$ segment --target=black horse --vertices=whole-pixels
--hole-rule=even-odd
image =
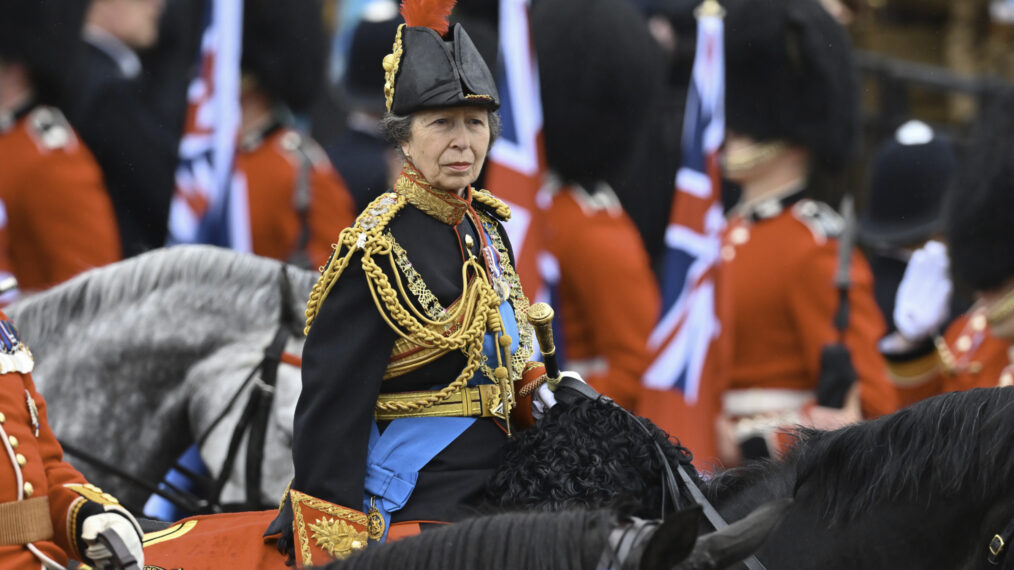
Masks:
[[[1014,388],[996,388],[942,395],[882,418],[828,432],[800,430],[798,445],[785,459],[729,470],[697,485],[727,520],[735,521],[769,500],[794,496],[795,502],[785,520],[764,544],[757,555],[768,569],[998,568],[987,559],[1014,569],[1014,555],[1004,556],[1014,528],[1014,394]],[[626,413],[603,401],[581,401],[552,408],[539,429],[520,434],[510,445],[503,470],[490,484],[489,501],[505,509],[539,505],[543,511],[634,502],[640,515],[657,516],[665,494],[660,475],[663,465],[650,440]],[[672,467],[689,464],[689,453],[652,425],[653,440],[661,444]]]
[[[463,570],[477,568],[488,570],[508,570],[534,568],[561,570],[609,569],[614,570],[654,569],[663,570],[718,570],[726,568],[753,553],[783,517],[790,503],[785,500],[767,504],[728,528],[698,538],[700,508],[679,511],[662,522],[619,516],[609,509],[592,510],[579,508],[557,512],[524,512],[493,514],[450,525],[390,544],[372,547],[357,555],[328,565],[329,570],[371,570],[385,568],[404,570]]]

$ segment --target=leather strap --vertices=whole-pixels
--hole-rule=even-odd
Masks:
[[[43,496],[19,501],[0,503],[0,545],[22,545],[38,541],[52,540],[54,535],[50,512],[48,497]]]
[[[467,387],[453,394],[445,400],[419,410],[400,412],[376,411],[376,419],[382,421],[414,417],[493,417],[495,412],[502,404],[500,391],[499,387],[493,384],[484,384],[474,387]],[[414,401],[436,392],[424,391],[381,394],[378,398],[378,402],[405,402]]]

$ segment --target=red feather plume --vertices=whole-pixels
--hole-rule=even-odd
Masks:
[[[401,13],[407,26],[414,27],[419,26],[431,28],[442,37],[446,34],[449,28],[448,18],[455,5],[456,0],[403,0],[401,6]]]

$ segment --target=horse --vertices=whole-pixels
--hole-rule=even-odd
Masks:
[[[402,570],[450,570],[480,568],[491,570],[507,570],[519,568],[552,568],[558,570],[577,570],[593,568],[615,569],[716,570],[726,568],[744,558],[758,547],[783,518],[791,502],[785,500],[769,503],[725,529],[698,538],[700,508],[682,510],[663,521],[650,521],[622,516],[609,509],[575,509],[558,512],[522,512],[497,514],[474,518],[379,547],[372,547],[343,561],[337,561],[327,566],[327,570],[365,570],[383,568],[398,568]]]
[[[187,447],[200,440],[202,456],[215,478],[222,470],[234,427],[239,423],[246,400],[260,380],[254,372],[277,331],[283,330],[291,337],[287,351],[301,353],[303,307],[318,274],[270,260],[210,246],[179,246],[158,250],[89,271],[51,289],[26,298],[5,309],[36,358],[34,379],[46,402],[50,424],[60,441],[143,481],[157,483]],[[280,366],[266,433],[259,504],[275,506],[293,472],[290,448],[293,412],[300,388],[298,367]],[[150,493],[68,452],[68,459],[84,474],[137,512]],[[227,502],[245,497],[244,447],[239,449],[220,499]]]
[[[1008,451],[1014,444],[1014,386],[946,394],[920,402],[891,415],[826,432],[799,429],[796,444],[786,457],[727,470],[709,479],[696,478],[696,485],[724,518],[735,521],[764,502],[791,496],[795,501],[786,518],[756,554],[767,569],[995,568],[988,558],[1014,569],[1014,557],[1003,557],[1014,530],[1014,459]],[[657,476],[663,463],[650,440],[630,425],[631,417],[607,402],[590,400],[550,409],[541,430],[520,433],[509,445],[503,470],[492,479],[486,499],[502,509],[539,504],[544,511],[601,505],[603,498],[633,500],[642,511],[656,512],[664,490]],[[652,425],[653,439],[666,447],[665,459],[674,465],[686,460],[686,451]],[[636,465],[622,458],[640,457]]]

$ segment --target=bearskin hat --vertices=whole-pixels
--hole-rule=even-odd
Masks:
[[[29,68],[35,82],[38,96],[48,102],[56,102],[81,43],[80,37],[85,14],[90,4],[90,0],[8,0],[4,3],[3,14],[0,18],[0,59],[7,59],[23,63]]]
[[[592,182],[610,177],[622,168],[635,138],[640,134],[655,99],[660,93],[662,79],[665,73],[661,51],[650,35],[644,18],[633,5],[624,0],[541,0],[534,4],[531,14],[533,37],[538,60],[544,120],[544,134],[548,164],[565,180],[578,182],[590,187]]]
[[[323,81],[327,44],[321,0],[247,0],[244,5],[243,17],[244,21],[242,56],[242,68],[256,77],[262,87],[294,111],[302,111],[314,102]]]
[[[500,100],[492,73],[464,28],[460,24],[450,25],[448,19],[455,2],[451,0],[403,0],[401,12],[406,22],[395,34],[392,52],[382,60],[385,73],[385,94],[388,111],[396,115],[407,115],[418,110],[466,105],[482,106],[494,110],[499,108]]]
[[[403,20],[398,11],[398,4],[392,0],[374,1],[365,7],[362,17],[353,32],[349,48],[343,85],[346,93],[357,106],[369,108],[379,114],[383,113],[385,104],[384,93],[385,71],[379,63],[391,50],[391,42]]]
[[[816,0],[728,0],[722,4],[728,9],[725,28],[727,69],[726,118],[729,130],[763,141],[783,140],[808,149],[816,165],[830,171],[841,170],[852,157],[858,126],[858,90],[849,37],[846,32]]]
[[[1000,287],[1014,276],[1014,110],[1014,95],[1001,98],[988,112],[991,121],[981,121],[982,127],[975,135],[962,164],[948,203],[947,236],[952,267],[955,278],[977,291],[988,291]]]

